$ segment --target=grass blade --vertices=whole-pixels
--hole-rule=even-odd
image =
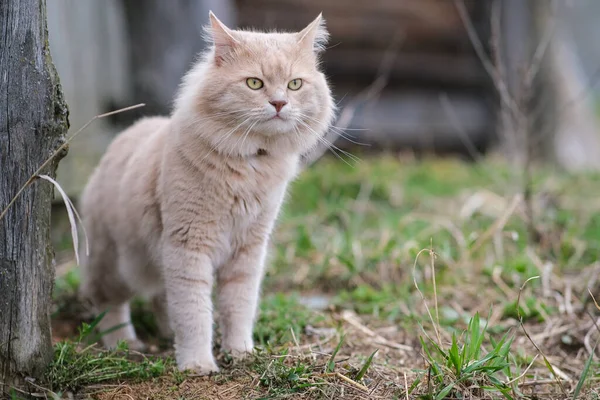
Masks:
[[[449,351],[448,352],[449,359],[454,367],[457,375],[459,377],[462,371],[462,361],[460,356],[459,355],[459,351],[457,342],[456,335],[454,332],[452,335],[452,343]]]
[[[449,384],[440,391],[435,398],[435,400],[440,400],[445,399],[450,392],[453,388],[455,386],[456,382],[454,382]]]
[[[573,400],[577,399],[586,380],[593,360],[596,349],[598,343],[596,343],[596,344],[593,348],[588,359],[587,360],[579,380],[575,389],[573,393]]]
[[[79,251],[78,236],[77,223],[74,210],[73,204],[61,186],[54,179],[47,175],[38,175],[37,177],[41,179],[45,180],[53,184],[62,196],[68,215],[68,217],[70,224],[74,250],[77,265],[80,265]],[[87,243],[87,237],[86,240]]]
[[[326,372],[330,373],[334,371],[335,367],[335,362],[334,360],[342,345],[344,341],[346,335],[342,335],[337,345],[329,359],[326,366]]]
[[[380,349],[376,349],[368,358],[365,362],[360,370],[357,374],[355,378],[356,381],[361,381],[364,376],[369,368],[372,362],[373,358],[378,351]]]

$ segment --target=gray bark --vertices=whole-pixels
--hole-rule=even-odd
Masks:
[[[60,145],[68,128],[68,111],[62,95],[59,80],[51,60],[47,37],[45,0],[1,0],[0,5],[0,139],[0,213],[5,208],[21,187],[36,170]],[[54,271],[51,263],[53,252],[49,240],[50,208],[53,189],[48,183],[38,180],[25,190],[0,223],[0,393],[7,393],[11,386],[21,385],[25,376],[39,377],[52,358],[50,310]],[[54,175],[58,163],[56,159],[43,173]]]

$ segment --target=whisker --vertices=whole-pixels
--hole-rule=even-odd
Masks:
[[[337,151],[343,154],[349,158],[356,163],[358,163],[362,160],[356,156],[346,151],[339,148],[320,135],[310,126],[300,119],[296,119],[296,121],[305,127],[311,133],[315,135],[320,142],[327,146],[329,150],[331,150],[334,154],[348,165],[353,166],[344,159],[338,154],[335,152]]]
[[[243,137],[242,144],[241,142],[240,148],[242,148],[247,137],[256,124],[258,124],[259,120],[256,120],[247,130],[244,134]]]
[[[330,129],[333,133],[346,140],[354,144],[362,146],[371,146],[367,143],[360,142],[354,139],[352,135],[343,131],[348,130],[360,130],[358,129],[352,129],[342,128],[332,125],[331,124]],[[317,123],[321,123],[314,118],[302,113],[299,114],[303,117],[309,119]],[[362,130],[364,129],[359,129]]]
[[[249,117],[245,119],[239,124],[224,135],[222,137],[209,151],[199,162],[201,163],[203,161],[211,154],[217,149],[217,147],[224,143],[236,130],[249,121],[250,121],[251,117]]]
[[[246,138],[249,133],[252,129],[259,121],[260,120],[257,120],[252,123],[236,141],[231,147],[229,151],[228,152],[228,157],[232,155],[234,150],[237,148],[237,145],[241,139],[243,141],[239,147],[241,149]]]
[[[187,125],[190,127],[197,124],[201,122],[215,120],[221,117],[234,115],[239,114],[238,117],[243,117],[248,116],[254,114],[258,115],[261,110],[257,108],[253,109],[235,110],[224,112],[207,115],[202,115],[202,116],[191,119]]]

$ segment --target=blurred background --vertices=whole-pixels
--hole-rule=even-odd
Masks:
[[[141,0],[54,0],[47,3],[51,51],[69,104],[72,133],[95,115],[143,102],[146,107],[97,121],[72,144],[69,156],[60,163],[59,182],[76,198],[113,135],[141,115],[169,113],[179,80],[205,45],[201,36],[210,9],[229,26],[299,30],[323,11],[331,37],[323,64],[342,110],[348,111],[338,125],[351,129],[352,140],[338,139],[336,146],[354,151],[402,151],[414,154],[455,154],[475,159],[484,154],[498,154],[511,160],[541,159],[568,169],[592,169],[600,166],[600,132],[597,119],[596,86],[600,64],[600,48],[594,43],[600,32],[596,17],[600,12],[599,1],[505,0],[352,0]],[[356,149],[352,141],[368,144]]]
[[[336,144],[307,156],[308,167],[290,187],[290,195],[274,232],[255,339],[261,346],[301,348],[318,340],[321,355],[332,353],[340,326],[348,336],[343,348],[355,368],[377,349],[369,379],[380,398],[405,398],[405,385],[432,397],[431,381],[442,393],[449,379],[429,380],[432,363],[446,364],[449,356],[429,356],[424,364],[419,336],[423,331],[450,343],[451,335],[465,328],[477,313],[486,317],[491,335],[515,333],[509,373],[481,381],[455,375],[462,392],[451,398],[481,398],[469,391],[490,386],[499,399],[503,381],[531,380],[518,387],[533,398],[572,398],[554,385],[555,372],[547,370],[546,355],[568,387],[591,371],[596,399],[600,364],[594,358],[600,320],[589,293],[600,294],[600,132],[597,82],[600,77],[600,0],[47,0],[50,46],[70,110],[71,134],[94,116],[139,103],[147,106],[97,120],[72,142],[68,156],[59,163],[58,180],[75,202],[111,139],[141,115],[168,114],[181,77],[206,45],[201,36],[210,9],[228,26],[299,31],[323,11],[331,37],[322,62],[340,108],[340,116],[327,138]],[[69,223],[58,195],[51,223],[57,256],[53,325],[55,341],[74,336],[81,321],[91,321],[91,315],[76,298],[80,272],[74,262]],[[247,373],[259,382],[282,382],[308,399],[310,372],[290,384],[292,374],[268,375],[274,359],[265,358],[265,371]],[[146,302],[133,302],[133,323],[141,338],[153,343],[157,330]],[[327,359],[310,358],[308,371],[321,371]],[[274,395],[277,384],[260,389],[253,381],[251,390],[265,390]],[[173,398],[172,391],[164,397],[147,394],[143,398]],[[426,305],[435,309],[435,322]],[[523,322],[532,336],[519,328]]]

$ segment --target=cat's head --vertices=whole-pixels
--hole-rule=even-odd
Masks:
[[[207,36],[212,43],[211,48],[185,78],[176,108],[188,109],[187,116],[194,115],[189,124],[195,124],[198,133],[218,151],[225,153],[246,156],[255,153],[260,149],[275,152],[303,153],[315,146],[322,138],[332,122],[335,107],[327,81],[319,66],[319,55],[323,51],[328,36],[321,14],[301,32],[286,33],[231,30],[211,13]]]

